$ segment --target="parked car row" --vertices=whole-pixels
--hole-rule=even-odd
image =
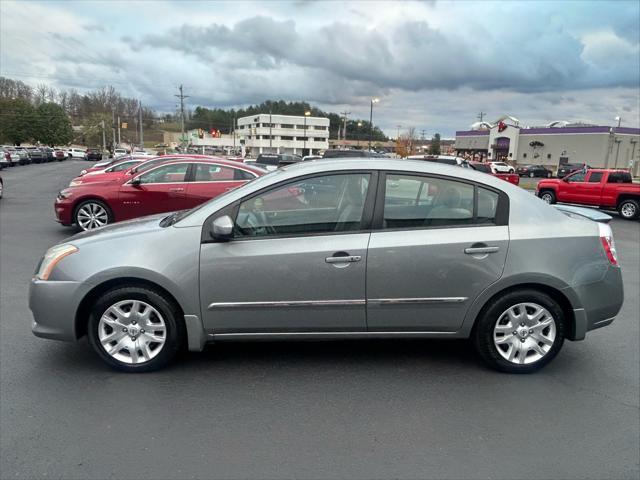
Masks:
[[[266,173],[264,169],[239,162],[200,155],[179,155],[142,158],[131,156],[121,157],[86,170],[71,181],[68,187],[59,192],[54,204],[56,220],[66,226],[75,225],[82,230],[92,230],[114,222],[153,214],[188,209],[234,189]]]
[[[36,164],[57,161],[64,161],[67,157],[66,152],[60,148],[28,146],[30,147],[16,146],[10,146],[4,145],[0,147],[1,158],[0,156],[0,169],[8,167],[12,167],[18,165]]]

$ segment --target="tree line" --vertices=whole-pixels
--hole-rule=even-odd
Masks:
[[[105,126],[107,143],[111,143],[112,131],[117,125],[117,119],[128,124],[127,130],[121,130],[123,143],[135,141],[139,123],[140,105],[138,100],[121,95],[112,85],[81,94],[75,89],[59,90],[42,83],[33,87],[21,81],[0,76],[0,142],[18,144],[25,142],[38,142],[51,145],[65,145],[73,141],[89,145],[98,145],[102,143],[102,121]],[[187,129],[216,129],[228,134],[233,130],[235,119],[260,113],[266,113],[301,116],[308,110],[312,116],[328,117],[330,138],[344,137],[344,121],[337,113],[326,112],[305,102],[292,102],[268,100],[260,104],[238,109],[209,108],[201,106],[185,112]],[[367,141],[369,137],[369,120],[350,119],[346,123],[346,139]],[[158,117],[153,109],[142,107],[142,122],[145,129],[162,122],[176,122],[180,119],[178,113],[169,113]],[[387,141],[387,136],[375,125],[372,131],[372,141]],[[83,127],[74,133],[72,125]]]

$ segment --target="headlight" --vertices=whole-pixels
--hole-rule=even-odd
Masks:
[[[45,254],[41,262],[35,277],[41,280],[48,280],[50,275],[57,263],[65,257],[78,251],[78,248],[73,245],[67,244],[62,244],[50,248]]]
[[[78,186],[82,184],[83,182],[80,180],[72,180],[69,185],[71,187]]]
[[[63,189],[58,193],[57,197],[59,200],[63,200],[70,197],[72,195],[72,191],[68,189]]]

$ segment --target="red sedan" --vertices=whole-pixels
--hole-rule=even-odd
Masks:
[[[130,177],[145,170],[162,163],[174,160],[187,159],[192,159],[219,160],[219,157],[214,157],[199,155],[170,155],[172,156],[144,157],[123,157],[116,162],[97,170],[95,166],[90,169],[86,170],[70,182],[71,187],[92,182],[117,181],[126,176]]]
[[[267,173],[264,169],[232,161],[191,158],[165,162],[142,172],[135,172],[132,176],[124,175],[115,180],[85,183],[64,189],[57,196],[54,207],[57,221],[64,225],[76,224],[81,230],[91,230],[118,221],[159,213],[188,209],[192,208]]]

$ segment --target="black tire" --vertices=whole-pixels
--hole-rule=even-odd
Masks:
[[[113,213],[109,207],[105,203],[100,200],[96,199],[88,199],[78,204],[74,209],[73,217],[73,221],[80,231],[86,231],[80,225],[78,218],[78,214],[81,208],[89,204],[97,204],[101,206],[106,211],[107,215],[107,225],[113,223],[114,219]]]
[[[640,201],[633,199],[625,199],[620,202],[618,206],[618,210],[619,214],[623,219],[628,220],[632,220],[637,219],[640,215]]]
[[[180,309],[173,301],[159,292],[152,289],[133,285],[129,285],[110,290],[98,298],[93,307],[89,318],[87,331],[89,342],[92,348],[105,363],[116,370],[132,373],[148,372],[164,368],[186,345],[186,330]],[[152,359],[139,363],[127,363],[119,360],[110,355],[102,346],[99,335],[100,320],[107,309],[118,302],[127,300],[137,300],[145,302],[157,310],[163,318],[166,329],[166,335],[165,342],[160,351]],[[129,349],[123,347],[120,351]]]
[[[551,190],[544,190],[540,191],[539,196],[542,200],[550,204],[555,204],[557,200],[556,197],[555,193]]]
[[[476,322],[472,335],[474,345],[480,357],[491,367],[499,371],[509,373],[531,373],[540,369],[553,360],[562,347],[564,341],[566,328],[565,317],[561,307],[555,300],[543,292],[533,289],[522,289],[513,291],[499,296],[486,305]],[[498,348],[494,342],[493,335],[494,329],[503,314],[511,307],[521,303],[534,303],[543,307],[554,317],[555,325],[555,338],[548,352],[540,359],[531,363],[521,364],[514,363],[506,359],[498,352]]]

